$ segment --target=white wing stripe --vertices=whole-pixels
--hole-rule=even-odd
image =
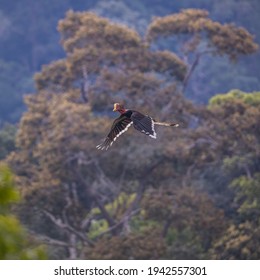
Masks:
[[[154,134],[149,134],[150,137],[156,139],[157,135],[154,128],[154,122],[152,118],[150,116],[151,122],[152,128],[151,126],[153,133]]]
[[[112,142],[107,145],[105,143],[106,141],[96,146],[97,149],[102,149],[100,150],[106,149],[106,150],[110,147],[111,147],[113,143],[117,140],[117,138],[129,129],[129,127],[133,124],[132,120],[128,125],[127,123],[127,126],[115,136],[115,138],[110,141]]]
[[[115,142],[117,138],[129,129],[129,127],[133,124],[132,120],[122,131],[120,131],[112,141],[111,145]]]

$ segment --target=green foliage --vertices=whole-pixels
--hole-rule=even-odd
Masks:
[[[136,194],[128,194],[124,192],[122,192],[116,197],[114,201],[105,205],[105,209],[111,214],[114,215],[118,215],[120,218],[120,215],[122,215],[125,209],[129,207],[136,197]],[[92,214],[97,215],[101,214],[100,209],[96,208],[93,208],[92,210]]]
[[[205,248],[204,248],[199,236],[195,234],[193,230],[188,228],[185,228],[180,231],[175,229],[176,228],[171,228],[167,234],[166,238],[168,254],[170,257],[170,259],[203,259],[207,259],[208,257]]]
[[[10,124],[6,124],[0,131],[0,160],[4,159],[9,153],[15,150],[15,142],[16,130],[17,130],[15,126]]]
[[[20,222],[16,218],[9,215],[5,216],[0,215],[0,260],[7,259],[5,260],[16,259],[21,259],[25,260],[34,259],[45,259],[46,257],[44,250],[44,248],[40,246],[33,248],[30,240],[28,240],[27,234],[21,226]]]
[[[212,106],[216,105],[220,106],[225,104],[228,103],[234,102],[238,100],[240,100],[246,104],[256,107],[260,105],[260,92],[256,92],[250,93],[243,92],[239,90],[232,90],[226,94],[219,94],[213,97],[209,100],[209,105]]]
[[[232,223],[227,229],[225,233],[213,246],[211,251],[213,258],[222,259],[259,259],[259,249],[258,238],[260,226],[259,215],[259,148],[259,121],[260,117],[259,112],[259,92],[247,93],[237,90],[233,90],[226,94],[217,95],[210,100],[209,108],[216,119],[211,125],[211,129],[215,130],[215,139],[218,139],[218,149],[219,153],[217,159],[222,172],[226,178],[226,192],[230,197],[229,215],[233,218]]]
[[[91,227],[89,234],[89,237],[92,239],[94,239],[100,236],[101,233],[104,233],[108,231],[109,230],[109,226],[106,220],[102,219],[103,220],[96,220],[92,222]]]
[[[17,191],[14,188],[13,183],[14,185],[13,178],[11,172],[6,166],[2,165],[0,167],[0,203],[1,207],[0,209],[0,213],[3,214],[8,210],[11,203],[17,201],[19,198]]]
[[[160,238],[160,236],[156,228],[152,231],[148,231],[141,233],[131,233],[126,236],[115,236],[111,238],[102,238],[97,242],[92,250],[88,252],[88,256],[92,259],[135,259],[139,260],[150,259],[159,259],[163,258],[166,254],[166,248],[164,240]]]
[[[21,225],[17,218],[10,214],[10,207],[11,203],[17,201],[19,197],[17,192],[14,188],[12,175],[9,169],[6,166],[2,165],[0,167],[0,259],[43,259],[46,257],[43,248],[39,246],[34,248],[33,245],[32,240],[29,239],[24,228]]]
[[[241,214],[245,214],[250,217],[259,217],[260,211],[260,173],[254,173],[254,175],[252,176],[241,176],[235,179],[231,182],[231,187],[236,189],[236,193],[235,200],[240,206],[238,210]]]
[[[214,259],[228,259],[249,260],[259,260],[260,254],[260,243],[259,245],[260,230],[258,226],[257,229],[254,225],[249,222],[245,222],[238,225],[231,225],[227,230],[223,236],[213,247],[211,251],[212,257]]]

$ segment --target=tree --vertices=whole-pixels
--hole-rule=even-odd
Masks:
[[[10,153],[15,150],[15,137],[17,128],[13,125],[7,124],[0,130],[0,160],[2,160]]]
[[[158,1],[131,1],[127,0],[121,1],[95,1],[91,0],[85,1],[68,0],[58,1],[37,1],[25,0],[17,2],[0,1],[0,36],[1,40],[0,51],[1,60],[0,65],[1,74],[0,81],[1,100],[0,105],[0,118],[5,121],[17,122],[25,108],[22,102],[22,94],[34,91],[32,77],[34,71],[38,71],[45,64],[64,56],[64,53],[59,43],[58,33],[56,29],[57,22],[69,8],[79,11],[89,9],[109,18],[114,21],[126,24],[130,27],[134,27],[143,35],[150,20],[154,16],[161,16],[190,7],[208,10],[212,18],[219,22],[233,22],[246,28],[254,34],[258,43],[259,33],[259,28],[257,8],[260,4],[255,0],[248,1],[236,0],[209,2],[204,0],[175,2],[165,0],[163,5]],[[209,55],[204,55],[189,82],[185,95],[196,102],[207,104],[208,98],[217,92],[227,91],[233,88],[239,88],[249,92],[259,88],[260,82],[257,75],[259,71],[259,51],[235,65],[231,65],[227,59],[215,59]],[[176,51],[177,56],[184,57],[183,52],[174,49],[179,44],[174,44],[170,41],[166,43],[160,40],[164,48]],[[194,57],[188,56],[190,63]]]
[[[228,259],[251,260],[258,260],[260,255],[260,251],[259,250],[260,246],[259,241],[259,235],[260,231],[259,227],[255,228],[254,225],[249,222],[245,222],[237,225],[231,225],[226,231],[222,238],[212,247],[211,251],[213,259]]]
[[[219,150],[222,154],[219,160],[222,170],[227,177],[227,183],[231,188],[236,190],[236,204],[242,212],[242,208],[246,207],[247,203],[252,204],[256,197],[257,188],[252,186],[257,185],[259,167],[259,152],[258,148],[259,144],[259,124],[260,116],[257,109],[259,105],[259,92],[251,93],[245,93],[238,90],[234,90],[226,94],[217,95],[210,100],[210,109],[213,113],[215,118],[214,125],[215,134],[214,138],[219,144]],[[222,132],[222,136],[218,134]]]
[[[184,82],[187,74],[187,64],[172,51],[155,51],[151,45],[132,29],[113,23],[92,13],[69,11],[65,19],[59,22],[59,28],[66,57],[47,65],[35,77],[37,92],[25,98],[28,109],[21,121],[17,135],[17,150],[8,157],[8,162],[14,171],[23,195],[23,203],[18,212],[21,219],[37,237],[49,245],[52,258],[67,258],[71,259],[90,258],[152,258],[205,257],[210,247],[221,235],[226,222],[222,211],[217,208],[200,185],[201,178],[196,176],[217,158],[216,145],[209,136],[207,127],[198,125],[206,122],[202,115],[212,116],[208,121],[213,121],[215,116],[209,109],[198,110],[182,95],[180,89]],[[107,104],[124,100],[128,107],[138,108],[158,118],[181,122],[182,130],[158,130],[160,142],[133,132],[118,140],[115,148],[102,154],[94,148],[111,127],[111,119],[104,117],[112,106]],[[157,218],[154,211],[168,204],[165,213],[159,213]],[[183,217],[190,216],[187,221],[177,220],[177,212]],[[117,252],[112,252],[114,247],[110,244],[120,244]],[[197,210],[198,220],[189,204]],[[144,252],[137,251],[138,246],[145,247]],[[189,129],[194,119],[196,128]],[[238,55],[242,51],[238,49],[234,54]],[[179,246],[179,251],[174,248],[175,244]],[[154,243],[159,244],[155,251]],[[152,206],[146,201],[153,201]],[[235,33],[241,30],[234,28]],[[208,147],[214,147],[212,152]]]
[[[223,24],[211,20],[208,16],[208,12],[204,10],[194,9],[187,9],[179,13],[160,18],[155,18],[148,28],[147,38],[151,43],[162,37],[176,36],[180,40],[177,36],[183,36],[183,43],[180,47],[183,49],[183,53],[187,56],[187,60],[192,59],[191,65],[184,81],[183,85],[185,89],[192,73],[198,64],[202,56],[207,54],[218,55],[227,55],[232,60],[236,60],[241,55],[253,53],[257,50],[257,44],[253,42],[253,37],[246,29],[237,27],[231,24]]]
[[[204,115],[204,128],[210,127],[211,136],[214,141],[214,149],[210,150],[212,160],[208,167],[203,169],[205,184],[209,190],[216,204],[221,205],[230,224],[225,230],[222,236],[220,235],[213,243],[209,251],[213,259],[259,259],[259,245],[257,241],[259,232],[259,148],[259,124],[260,116],[258,111],[259,103],[259,92],[247,93],[237,90],[233,90],[226,94],[221,94],[217,95],[210,100],[207,115]]]
[[[35,247],[35,239],[29,238],[25,230],[22,226],[17,218],[10,213],[10,206],[19,199],[18,192],[14,188],[12,175],[9,169],[6,166],[2,165],[0,167],[0,250],[0,259],[45,259],[45,254],[42,247]]]

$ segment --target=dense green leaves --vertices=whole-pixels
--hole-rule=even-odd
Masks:
[[[1,204],[0,213],[2,214],[6,212],[9,209],[10,203],[17,201],[19,197],[17,191],[16,192],[13,186],[13,179],[12,175],[10,171],[6,166],[2,165],[0,167],[1,174],[0,172],[0,187],[1,185],[0,192],[0,206]]]
[[[17,218],[10,213],[10,207],[12,203],[18,200],[19,196],[17,191],[14,187],[13,177],[10,171],[6,166],[1,164],[0,167],[0,259],[45,259],[45,254],[43,248],[40,247],[36,248],[34,243],[35,241],[30,240],[25,230],[21,225]]]

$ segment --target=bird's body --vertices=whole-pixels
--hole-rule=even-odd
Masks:
[[[132,124],[135,129],[155,139],[156,139],[156,133],[154,127],[155,124],[159,125],[168,126],[178,126],[178,124],[174,123],[157,122],[149,116],[141,113],[137,111],[129,109],[125,109],[123,106],[115,102],[113,111],[118,111],[121,115],[114,121],[110,131],[103,143],[95,147],[102,150],[105,149],[107,150],[115,141],[118,137],[128,130],[128,129]]]

